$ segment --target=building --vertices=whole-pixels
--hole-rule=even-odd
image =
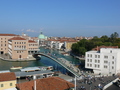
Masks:
[[[21,59],[29,57],[28,56],[28,40],[25,39],[20,37],[14,37],[8,40],[8,52],[12,60],[13,59]]]
[[[34,41],[25,39],[26,38],[18,37],[14,37],[8,40],[8,45],[9,49],[8,47],[8,52],[12,60],[13,59],[26,59],[30,57],[28,56],[34,53],[37,53],[39,51],[38,47],[38,43]]]
[[[36,42],[32,40],[31,39],[30,37],[25,34],[22,34],[22,36],[17,35],[13,34],[0,34],[0,56],[1,54],[4,58],[9,59],[27,59],[31,57],[32,57],[33,52],[34,53],[37,53],[39,50],[39,44]],[[7,55],[7,57],[4,56]]]
[[[78,41],[74,40],[70,39],[72,40],[68,40],[64,42],[64,46],[66,51],[71,51],[72,44],[73,44],[77,42]]]
[[[47,40],[47,36],[46,36],[41,32],[39,36],[38,35],[38,40],[39,46],[46,46],[45,40],[46,41]]]
[[[3,54],[8,53],[8,39],[12,38],[18,35],[12,34],[0,34],[0,54]]]
[[[102,74],[111,75],[120,73],[120,49],[116,48],[101,48],[100,51],[90,51],[86,52],[85,57],[85,68],[92,69],[93,69],[93,70],[95,74]]]
[[[14,88],[17,86],[16,85],[16,78],[15,73],[11,72],[7,72],[5,73],[0,73],[0,90],[5,90],[9,89],[14,90],[18,90]]]
[[[71,49],[72,44],[77,42],[77,41],[71,38],[60,38],[58,39],[48,39],[47,42],[47,46],[51,48],[54,48],[60,50],[62,49],[66,51],[70,51]]]
[[[74,90],[73,87],[74,89],[74,84],[71,83],[65,80],[58,77],[50,77],[46,78],[34,80],[31,81],[18,84],[15,86],[20,90]]]
[[[63,41],[52,39],[48,39],[47,42],[47,46],[50,48],[52,48],[60,50],[62,46],[64,43]]]

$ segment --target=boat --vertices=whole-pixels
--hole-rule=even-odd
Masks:
[[[48,65],[47,70],[53,70],[53,66],[49,66]]]
[[[20,69],[23,68],[19,66],[17,67],[12,66],[10,69]]]

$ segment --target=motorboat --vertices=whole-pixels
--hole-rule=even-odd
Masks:
[[[17,67],[12,66],[10,69],[20,69],[23,68],[19,66]]]

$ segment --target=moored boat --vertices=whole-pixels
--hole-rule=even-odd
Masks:
[[[14,67],[14,66],[9,69],[21,69],[23,67],[17,66],[19,67]]]

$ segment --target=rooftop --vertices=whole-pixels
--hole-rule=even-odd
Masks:
[[[17,80],[16,79],[16,77],[14,72],[9,72],[5,73],[0,73],[0,82],[5,81]]]
[[[0,36],[17,36],[14,34],[0,34]]]
[[[49,78],[37,79],[36,82],[36,90],[63,90],[68,89],[74,87],[74,84],[71,83],[65,80],[58,77],[47,77]],[[26,82],[18,84],[17,83],[17,88],[19,88],[21,90],[33,90],[34,86],[34,80],[32,81]]]
[[[31,40],[27,41],[30,43],[37,43],[35,41]]]
[[[14,37],[10,39],[8,40],[27,40],[25,38],[19,37]]]

